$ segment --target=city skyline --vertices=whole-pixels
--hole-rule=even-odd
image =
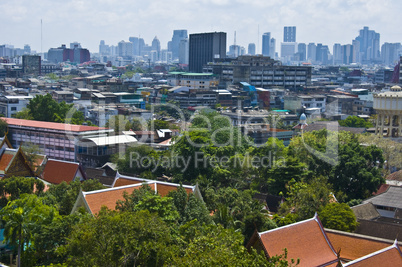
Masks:
[[[188,34],[221,31],[227,33],[227,47],[234,43],[234,32],[237,32],[237,44],[246,47],[251,43],[256,43],[256,53],[261,53],[263,32],[271,32],[271,37],[279,40],[283,40],[283,27],[288,26],[297,26],[297,41],[301,43],[324,43],[332,49],[333,43],[351,44],[353,39],[359,34],[359,30],[366,26],[381,34],[380,42],[401,42],[402,29],[395,27],[392,18],[398,18],[402,3],[392,0],[379,2],[374,0],[363,1],[359,0],[317,1],[306,2],[299,0],[287,1],[286,5],[278,1],[254,1],[249,3],[243,0],[232,1],[224,0],[209,0],[193,2],[187,0],[142,2],[125,0],[119,1],[110,0],[92,1],[71,0],[67,1],[34,1],[21,0],[0,3],[0,8],[3,12],[1,18],[0,43],[13,45],[19,47],[29,44],[33,50],[45,52],[50,48],[77,41],[92,52],[98,52],[99,40],[105,40],[106,44],[115,45],[122,40],[128,41],[131,36],[143,38],[150,45],[154,37],[158,36],[162,49],[166,48],[173,35],[173,30],[186,29]],[[41,50],[41,19],[43,23],[43,45]],[[276,42],[276,50],[279,51],[280,42]]]

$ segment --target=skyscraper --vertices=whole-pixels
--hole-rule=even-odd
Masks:
[[[249,43],[248,48],[248,54],[251,55],[255,55],[256,53],[256,45],[253,43]]]
[[[359,42],[360,46],[360,62],[363,63],[373,63],[380,60],[380,34],[375,32],[374,30],[369,30],[369,27],[364,27],[363,29],[359,31],[359,36],[357,36],[354,40]]]
[[[170,45],[170,50],[172,53],[173,59],[175,59],[179,58],[179,45],[181,40],[188,38],[187,30],[174,30],[173,32],[173,36]]]
[[[297,55],[298,53],[298,60],[301,61],[306,61],[307,57],[307,51],[306,44],[304,43],[299,43],[298,46],[297,51],[298,49]]]
[[[122,40],[118,44],[118,55],[121,57],[132,57],[133,55],[133,44],[130,42],[126,42]]]
[[[152,42],[152,51],[156,51],[156,54],[155,61],[159,60],[161,58],[160,56],[161,48],[159,39],[155,36]]]
[[[342,52],[342,48],[341,44],[337,43],[336,42],[333,46],[333,64],[335,65],[339,65],[343,63]]]
[[[284,29],[284,42],[296,42],[296,26],[285,26]]]
[[[186,39],[182,39],[179,44],[179,63],[182,64],[189,64],[189,42],[188,38],[184,38]]]
[[[206,33],[190,34],[189,49],[189,70],[193,72],[202,72],[203,65],[209,62],[212,62],[214,58],[226,58],[226,40],[227,34],[224,32],[213,32],[211,33]]]
[[[316,47],[315,43],[310,43],[308,44],[307,53],[307,59],[311,62],[315,62],[316,60]]]
[[[272,58],[276,57],[275,56],[275,39],[273,38],[271,38],[271,33],[269,32],[267,32],[263,34],[262,39],[262,53],[264,56],[268,56]]]

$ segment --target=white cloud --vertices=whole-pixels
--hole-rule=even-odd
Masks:
[[[129,36],[142,36],[148,44],[156,35],[160,40],[163,48],[170,39],[174,29],[187,29],[189,33],[215,31],[224,31],[228,33],[228,44],[232,44],[234,31],[237,31],[237,43],[246,47],[248,43],[261,41],[257,33],[271,32],[273,37],[277,39],[278,46],[283,37],[283,26],[297,25],[297,41],[302,42],[320,42],[329,45],[331,49],[333,43],[350,43],[358,34],[358,30],[364,26],[368,26],[381,34],[381,42],[401,42],[402,29],[398,24],[402,2],[398,0],[306,0],[256,0],[252,1],[242,0],[173,0],[169,1],[155,0],[150,1],[138,0],[26,0],[0,1],[1,14],[0,19],[0,34],[2,43],[9,43],[21,48],[27,42],[36,50],[40,50],[40,20],[43,18],[44,50],[62,44],[78,41],[95,53],[102,38],[108,44],[116,44],[121,40],[128,40]]]

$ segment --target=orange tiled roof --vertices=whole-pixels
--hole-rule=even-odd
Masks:
[[[337,257],[336,253],[328,240],[323,228],[319,219],[315,216],[314,218],[271,230],[259,234],[259,237],[268,256],[273,256],[282,254],[285,247],[288,250],[288,259],[300,259],[300,266],[319,266],[337,262]]]
[[[387,267],[402,266],[402,254],[399,248],[398,248],[394,242],[394,245],[368,255],[350,262],[344,264],[345,267],[348,266],[358,267],[375,266]]]
[[[105,129],[109,129],[107,128],[93,126],[77,125],[75,125],[62,123],[46,122],[42,121],[28,120],[12,118],[2,118],[10,125],[21,126],[37,128],[44,128],[58,130],[75,132],[96,131]]]
[[[83,192],[84,197],[87,204],[92,213],[95,214],[99,212],[102,206],[105,206],[110,209],[114,210],[116,206],[116,202],[119,200],[124,200],[123,194],[127,191],[127,194],[131,194],[135,190],[141,188],[143,184],[138,183],[119,187],[115,187],[108,189],[104,189],[95,191],[87,192]],[[167,195],[170,191],[177,190],[180,185],[179,184],[175,184],[163,182],[155,181],[148,180],[146,183],[154,190],[163,197]],[[191,186],[187,186],[183,185],[183,186],[187,193],[193,192],[195,187]]]
[[[43,180],[53,184],[59,184],[65,181],[68,183],[72,181],[76,178],[77,172],[79,168],[79,163],[61,161],[49,159],[47,162],[41,176]]]
[[[122,177],[117,177],[112,187],[118,187],[123,186],[136,184],[140,184],[144,182],[149,180],[135,177],[128,177],[130,178]]]
[[[106,206],[108,209],[115,210],[117,200],[124,200],[123,193],[127,191],[127,194],[131,194],[135,190],[140,188],[143,184],[135,184],[137,185],[126,186],[118,188],[108,189],[89,192],[84,194],[85,195],[85,199],[92,213],[93,214],[97,214],[101,210],[102,206]],[[151,190],[155,190],[155,185],[150,183]]]
[[[14,157],[15,155],[7,153],[3,153],[3,155],[1,155],[0,162],[0,171],[5,171],[6,169],[7,168]]]
[[[387,241],[361,235],[356,234],[352,234],[334,230],[328,229],[326,233],[329,239],[335,250],[335,251],[339,251],[341,249],[340,255],[342,259],[353,260],[357,259],[390,246],[392,245],[392,241],[387,242]]]
[[[397,171],[391,174],[386,177],[386,180],[391,180],[402,181],[402,170],[398,170],[400,171]]]

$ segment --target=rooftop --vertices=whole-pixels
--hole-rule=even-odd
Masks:
[[[61,123],[49,122],[30,120],[19,119],[13,118],[3,118],[7,123],[10,126],[31,127],[36,128],[40,128],[56,130],[64,131],[79,132],[94,131],[105,130],[112,131],[114,130],[102,127],[93,126],[77,125]]]
[[[394,186],[390,186],[387,191],[383,193],[365,200],[363,203],[367,203],[370,202],[376,206],[380,206],[396,208],[402,209],[402,187]]]

